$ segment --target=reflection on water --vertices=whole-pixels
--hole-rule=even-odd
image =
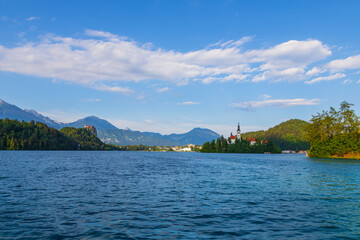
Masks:
[[[292,238],[299,239],[360,238],[359,214],[360,194],[360,161],[347,160],[311,159],[301,155],[214,154],[186,153],[107,152],[0,152],[0,238],[8,239],[15,238],[72,238],[129,238],[192,239],[205,238],[285,239]]]

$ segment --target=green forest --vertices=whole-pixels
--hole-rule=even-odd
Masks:
[[[202,145],[201,152],[212,153],[266,153],[264,152],[273,153],[279,153],[281,152],[279,148],[275,145],[273,141],[258,141],[253,145],[249,144],[251,143],[245,139],[242,139],[242,142],[237,139],[236,139],[234,144],[232,144],[228,143],[228,139],[226,139],[222,136],[216,140],[217,141],[213,140],[211,142],[207,142]]]
[[[306,129],[306,137],[310,144],[310,149],[309,156],[319,158],[360,158],[360,124],[359,117],[357,116],[352,108],[353,104],[342,102],[339,109],[337,110],[331,107],[329,111],[324,111],[313,116],[311,120],[311,124],[308,125]]]
[[[62,128],[60,131],[54,128],[48,127],[45,123],[31,121],[27,122],[15,120],[4,119],[0,119],[0,150],[122,150],[121,148],[114,145],[105,144],[88,130],[83,128]]]
[[[250,138],[271,140],[277,146],[282,150],[292,150],[296,151],[303,150],[309,150],[309,144],[305,136],[305,130],[309,123],[305,121],[297,119],[292,119],[285,122],[279,124],[271,128],[266,131],[262,131],[250,132],[242,134],[242,136],[246,139]]]

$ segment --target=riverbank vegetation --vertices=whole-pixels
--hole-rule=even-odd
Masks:
[[[309,156],[319,158],[353,158],[360,159],[360,123],[359,118],[351,108],[353,104],[342,102],[338,111],[332,107],[331,107],[329,111],[324,111],[313,116],[311,120],[311,124],[306,128],[306,137],[310,144]]]

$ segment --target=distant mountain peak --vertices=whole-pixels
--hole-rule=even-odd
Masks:
[[[20,121],[24,120],[28,122],[32,120],[38,122],[42,122],[46,124],[51,127],[60,128],[61,128],[62,124],[63,123],[58,123],[42,115],[36,111],[34,110],[24,110],[14,105],[8,103],[3,100],[0,100],[0,118],[3,118],[16,119]]]
[[[37,116],[44,116],[42,115],[35,110],[33,109],[24,109],[24,111],[31,113]]]
[[[88,116],[83,119],[100,119],[100,118],[94,115],[90,115],[92,116]]]
[[[0,100],[0,105],[4,105],[13,106],[15,107],[15,105],[12,105],[1,99]]]
[[[74,122],[66,124],[68,125],[66,126],[78,128],[85,126],[83,125],[96,126],[94,127],[98,130],[109,129],[119,129],[113,125],[109,122],[93,115],[91,116],[85,117]]]

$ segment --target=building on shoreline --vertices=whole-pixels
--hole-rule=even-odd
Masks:
[[[250,146],[254,145],[256,142],[257,141],[253,138],[249,138],[246,140],[250,142]],[[261,141],[261,144],[263,144],[263,141]]]
[[[229,138],[230,142],[227,142],[230,144],[234,144],[237,138],[238,139],[240,143],[241,141],[241,134],[240,125],[238,121],[238,126],[237,130],[236,137],[231,133],[231,134]]]
[[[90,131],[93,135],[97,136],[97,131],[95,127],[94,126],[84,125],[84,128]]]

